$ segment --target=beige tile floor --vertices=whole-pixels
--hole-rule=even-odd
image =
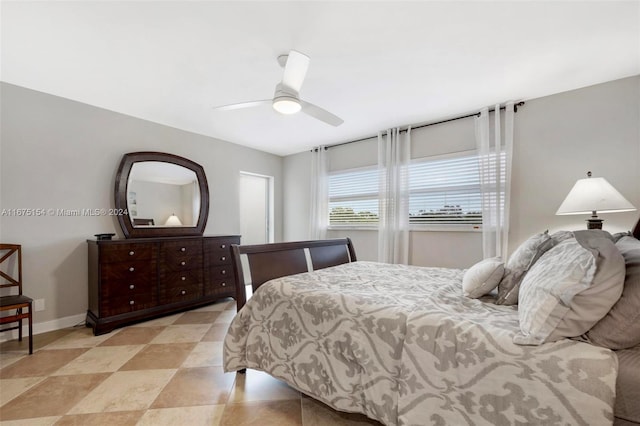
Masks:
[[[364,416],[338,412],[306,396],[264,373],[248,370],[246,374],[224,373],[222,369],[222,343],[229,323],[235,314],[235,301],[229,299],[200,309],[165,317],[119,329],[101,336],[93,336],[91,329],[82,326],[34,336],[34,354],[28,357],[26,340],[0,343],[0,424],[5,425],[118,425],[275,425],[280,426],[295,425],[314,426],[337,425],[380,425]]]

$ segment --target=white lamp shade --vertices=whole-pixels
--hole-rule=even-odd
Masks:
[[[174,214],[172,214],[167,220],[165,223],[165,226],[182,226],[182,224],[179,218]]]
[[[636,210],[634,206],[626,199],[610,184],[603,177],[588,177],[590,178],[579,179],[573,187],[557,211],[555,215],[589,214],[595,211],[599,213],[605,213],[631,211]]]

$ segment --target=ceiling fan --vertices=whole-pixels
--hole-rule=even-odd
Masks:
[[[253,107],[271,103],[274,110],[282,114],[294,114],[300,111],[330,125],[335,126],[341,125],[344,121],[335,115],[318,106],[300,99],[299,92],[306,75],[310,60],[308,56],[292,49],[288,54],[278,56],[278,62],[284,69],[282,81],[276,85],[275,91],[273,99],[244,102],[215,107],[216,110],[230,110]]]

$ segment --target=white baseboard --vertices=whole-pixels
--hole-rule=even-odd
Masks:
[[[75,326],[76,325],[84,322],[86,318],[86,314],[78,314],[76,315],[70,316],[49,321],[37,323],[33,323],[33,334],[35,335],[47,332]],[[18,337],[18,330],[12,330],[12,331],[0,334],[0,342],[17,339]],[[26,320],[23,320],[23,338],[28,335],[28,325]]]

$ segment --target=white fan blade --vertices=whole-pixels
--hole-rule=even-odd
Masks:
[[[327,111],[322,108],[308,102],[300,100],[302,107],[302,112],[303,112],[311,116],[328,124],[336,127],[341,125],[345,121],[333,114]]]
[[[305,78],[309,66],[310,58],[303,54],[294,50],[291,50],[288,55],[287,61],[285,65],[284,73],[282,81],[282,84],[292,89],[296,92],[299,92]]]
[[[265,104],[271,104],[273,99],[267,99],[269,100],[264,100],[244,102],[226,105],[215,107],[212,109],[219,110],[232,110],[252,107],[259,106]]]

